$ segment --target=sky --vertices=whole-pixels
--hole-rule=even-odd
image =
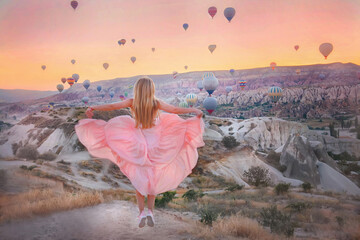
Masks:
[[[0,89],[55,90],[62,77],[70,77],[74,72],[80,75],[79,83],[87,79],[95,81],[139,75],[170,74],[174,71],[182,72],[191,71],[208,71],[265,67],[274,61],[279,66],[303,65],[336,62],[351,62],[360,65],[360,0],[78,0],[79,4],[75,11],[70,5],[71,0],[0,0]],[[319,45],[325,42],[333,43],[334,49],[326,61],[319,51]],[[233,7],[237,12],[229,24],[223,13],[226,7]],[[217,13],[213,19],[208,15],[208,9],[211,5],[217,7]],[[211,54],[208,49],[209,44],[216,44],[218,48]],[[124,38],[128,42],[123,46],[119,46],[117,41]],[[133,55],[138,59],[134,64],[129,60]],[[186,31],[182,27],[185,22],[190,26]],[[102,66],[106,62],[110,64],[106,71]],[[295,51],[294,45],[300,45],[299,51]],[[41,69],[42,64],[47,66],[45,71]],[[75,59],[77,63],[71,64],[71,59]],[[137,40],[133,44],[131,38]],[[150,51],[154,46],[155,52]],[[188,69],[183,69],[186,64]]]

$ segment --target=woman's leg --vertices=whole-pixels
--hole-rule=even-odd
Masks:
[[[143,195],[136,190],[136,196],[139,209],[140,213],[144,210],[145,204],[144,202],[145,198]]]
[[[148,209],[149,209],[153,212],[155,201],[155,199],[156,195],[148,195],[147,202]]]

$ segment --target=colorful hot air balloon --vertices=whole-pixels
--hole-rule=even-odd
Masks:
[[[102,89],[102,87],[101,86],[97,86],[97,90],[99,93]]]
[[[188,68],[188,66],[186,65],[184,67],[186,71]]]
[[[186,99],[186,101],[190,107],[191,107],[196,104],[197,100],[197,95],[192,93],[188,93],[190,94],[187,94]]]
[[[209,94],[211,97],[211,94],[215,91],[219,84],[219,82],[218,80],[212,72],[206,72],[205,74],[204,72],[202,79],[203,77],[203,85],[205,89]]]
[[[66,78],[62,77],[64,78],[61,78],[62,83],[65,83],[66,82]]]
[[[135,39],[131,39],[132,43],[135,43],[136,40]]]
[[[234,69],[230,69],[229,71],[231,75],[234,75],[235,71]]]
[[[128,97],[128,92],[126,92],[124,93],[125,97]]]
[[[232,19],[235,15],[236,12],[234,8],[230,7],[226,8],[224,11],[224,15],[227,19],[229,22],[230,23]]]
[[[52,107],[54,107],[55,103],[53,102],[49,102],[49,105]]]
[[[118,41],[119,46],[123,45],[121,44],[121,40],[118,40]]]
[[[299,48],[299,45],[295,45],[294,48],[297,52]]]
[[[272,62],[271,61],[270,66],[272,69],[273,71],[277,65],[275,62]]]
[[[173,71],[172,76],[173,74],[173,79],[175,79],[177,77],[178,73],[177,71]]]
[[[188,29],[189,25],[186,23],[185,24],[184,22],[183,27],[185,31]]]
[[[330,43],[323,43],[319,46],[319,50],[321,53],[325,58],[326,60],[328,56],[332,51],[333,49],[333,45]]]
[[[90,81],[89,80],[85,80],[83,83],[84,88],[87,90],[88,89],[90,85]]]
[[[73,64],[75,64],[76,60],[72,59],[71,62]]]
[[[109,64],[107,63],[103,63],[103,66],[106,71],[109,66]]]
[[[323,80],[326,78],[325,74],[321,73],[320,75],[319,73],[319,77],[322,81]]]
[[[179,107],[186,108],[188,108],[188,104],[185,102],[180,102],[179,105]]]
[[[155,48],[152,48],[152,52],[155,52]]]
[[[101,93],[100,95],[103,99],[105,97],[105,93]]]
[[[209,45],[208,48],[211,53],[214,53],[212,52],[216,49],[216,45],[212,44],[214,45]]]
[[[120,42],[122,45],[125,45],[126,41],[125,39],[121,39]]]
[[[125,96],[124,95],[120,95],[119,97],[121,100],[125,100]]]
[[[209,114],[213,114],[211,113],[216,109],[217,105],[217,100],[215,98],[211,97],[206,97],[203,103],[204,108],[208,111]]]
[[[70,87],[75,83],[75,79],[71,77],[69,77],[68,79],[67,77],[67,82],[70,86]]]
[[[71,6],[75,11],[77,7],[78,6],[78,2],[76,1],[71,1]]]
[[[268,89],[268,95],[274,103],[275,102],[276,102],[281,98],[282,94],[282,89],[279,87],[273,86]]]
[[[82,102],[85,104],[88,104],[89,100],[89,98],[85,96],[85,97],[82,98]]]
[[[209,7],[208,11],[209,15],[213,18],[215,16],[217,12],[217,8],[213,6],[211,7]]]
[[[79,79],[79,75],[75,73],[75,74],[72,75],[72,78],[76,79],[75,80],[76,83]]]
[[[57,86],[57,90],[61,93],[64,89],[64,88],[63,84],[58,84]]]
[[[298,76],[301,72],[301,69],[296,69],[296,71],[295,71]]]
[[[202,81],[198,81],[197,83],[197,87],[201,92],[203,88],[203,82]]]
[[[45,70],[47,68],[45,67],[47,66],[43,65],[41,66],[42,70]]]
[[[135,63],[136,59],[137,58],[133,56],[133,57],[130,58],[131,62],[134,63]]]
[[[113,96],[114,98],[115,92],[114,91],[110,91],[109,94],[112,100]]]
[[[247,81],[245,80],[239,80],[239,82],[238,82],[241,89],[242,90],[244,90],[245,86],[246,88]]]
[[[227,93],[230,93],[232,91],[232,87],[230,86],[226,86],[225,90],[226,90]]]

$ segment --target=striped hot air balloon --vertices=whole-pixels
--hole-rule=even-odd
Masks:
[[[179,105],[179,107],[186,108],[188,108],[188,106],[187,102],[180,102]]]
[[[333,50],[333,45],[330,43],[323,43],[319,46],[319,50],[321,54],[325,57],[326,60],[328,56]]]
[[[273,71],[277,65],[275,62],[272,62],[271,61],[270,66],[272,69]]]
[[[282,89],[279,87],[275,86],[268,88],[268,95],[271,99],[273,102],[277,102],[282,96]]]
[[[186,99],[187,104],[191,107],[196,104],[197,100],[197,95],[192,93],[188,93],[190,94],[187,94]]]
[[[239,80],[239,85],[242,91],[243,89],[244,91],[245,86],[246,88],[247,81],[245,80]]]
[[[67,77],[67,82],[70,86],[70,87],[75,83],[75,79],[71,77],[69,77],[68,79]]]
[[[61,93],[64,89],[64,88],[63,84],[58,84],[57,86],[57,90]]]

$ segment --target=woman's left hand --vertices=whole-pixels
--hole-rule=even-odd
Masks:
[[[86,111],[85,113],[88,118],[92,118],[94,114],[93,114],[92,110],[93,112],[93,110],[90,106]]]

